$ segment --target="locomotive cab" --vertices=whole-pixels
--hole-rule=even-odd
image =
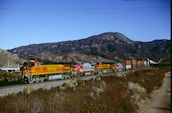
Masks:
[[[21,68],[20,69],[21,74],[20,72],[21,78],[22,78],[26,77],[31,74],[31,71],[33,67],[39,67],[40,66],[40,62],[25,62]]]
[[[33,67],[34,66],[39,67],[40,66],[40,62],[26,62],[25,61],[24,66],[29,67]]]

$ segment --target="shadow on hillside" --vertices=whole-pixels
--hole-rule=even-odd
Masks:
[[[153,107],[153,108],[162,110],[166,111],[170,111],[171,110],[170,106],[168,107]]]

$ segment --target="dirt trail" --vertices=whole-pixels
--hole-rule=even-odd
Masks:
[[[170,113],[171,99],[171,72],[167,72],[169,73],[166,73],[164,79],[163,78],[163,83],[161,87],[153,92],[151,95],[151,99],[148,99],[143,102],[139,104],[139,108],[138,113]]]

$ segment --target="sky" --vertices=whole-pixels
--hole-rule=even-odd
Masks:
[[[10,49],[17,47],[31,44],[35,44],[51,42],[56,42],[72,40],[76,40],[86,38],[93,35],[97,35],[106,32],[119,32],[123,34],[133,41],[151,41],[157,39],[171,39],[171,10],[171,1],[169,0],[0,0],[0,48],[5,50]]]

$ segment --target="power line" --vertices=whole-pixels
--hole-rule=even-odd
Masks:
[[[122,7],[108,8],[0,8],[0,10],[108,10],[123,9],[146,9],[151,8],[149,9],[154,8],[152,9],[156,8],[154,9],[163,8],[171,8],[169,7],[157,7],[159,6],[155,7],[150,7],[146,6],[144,7]]]

